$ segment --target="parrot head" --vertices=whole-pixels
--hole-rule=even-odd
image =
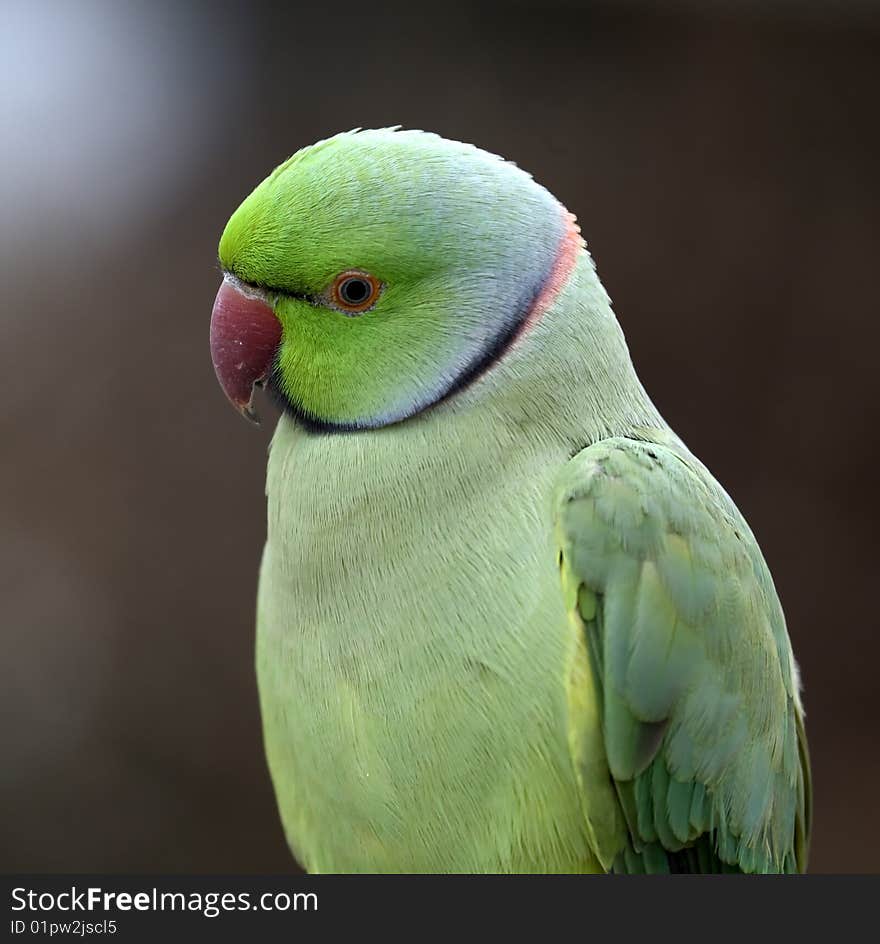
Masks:
[[[219,382],[233,405],[252,419],[253,386],[266,383],[282,407],[312,428],[353,430],[381,427],[413,417],[473,382],[492,366],[543,313],[571,270],[582,243],[574,219],[551,194],[514,165],[484,151],[425,132],[387,129],[344,133],[301,150],[276,169],[244,201],[226,225],[218,249],[224,277],[214,305],[210,336],[212,359]]]

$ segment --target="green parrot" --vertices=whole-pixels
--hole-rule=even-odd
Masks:
[[[258,590],[256,662],[266,754],[288,843],[310,872],[796,872],[805,870],[811,815],[811,786],[798,674],[776,590],[755,538],[729,496],[662,418],[636,376],[621,330],[572,215],[522,169],[476,147],[415,130],[382,129],[339,134],[297,152],[257,187],[229,219],[218,248],[224,276],[212,313],[210,342],[215,372],[229,400],[251,419],[254,385],[265,385],[282,410],[270,449],[267,474],[268,530]]]

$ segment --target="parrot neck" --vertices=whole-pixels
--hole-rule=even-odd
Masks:
[[[505,429],[521,449],[528,438],[545,445],[553,444],[565,447],[570,453],[600,439],[620,435],[642,435],[643,430],[654,430],[676,439],[637,377],[624,337],[586,248],[581,248],[568,278],[547,310],[475,384],[425,413],[423,418],[457,424],[467,422],[485,426],[487,435],[496,436]]]
[[[379,509],[421,508],[427,495],[432,514],[453,516],[463,498],[480,503],[490,491],[498,490],[516,505],[520,489],[532,494],[547,494],[561,466],[587,445],[613,435],[680,444],[650,400],[634,371],[625,341],[586,249],[581,249],[570,277],[542,318],[473,384],[407,420],[377,429],[329,433],[310,430],[285,413],[281,418],[271,446],[267,487],[271,542],[275,521],[285,530],[311,508],[349,522],[353,507],[363,508],[365,522]],[[332,512],[325,506],[333,498]]]

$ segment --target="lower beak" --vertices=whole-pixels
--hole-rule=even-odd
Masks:
[[[246,418],[255,423],[260,422],[253,409],[253,388],[268,379],[282,334],[282,328],[272,309],[263,298],[253,293],[229,276],[225,276],[215,300],[210,325],[210,348],[212,361],[217,378],[227,398]]]

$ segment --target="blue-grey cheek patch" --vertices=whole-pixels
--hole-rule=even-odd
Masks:
[[[469,385],[505,352],[524,324],[554,270],[561,245],[565,239],[567,214],[562,206],[545,190],[546,201],[533,219],[534,237],[520,252],[504,255],[505,266],[486,274],[480,285],[482,297],[475,307],[482,317],[469,348],[464,349],[458,363],[446,365],[440,377],[437,389],[429,401],[411,409],[413,413],[450,396]]]

